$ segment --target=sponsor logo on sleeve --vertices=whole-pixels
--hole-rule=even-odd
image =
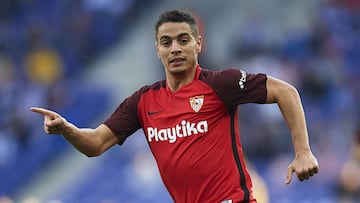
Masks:
[[[244,89],[246,81],[246,77],[247,73],[245,71],[241,70],[241,78],[239,79],[239,83],[238,83],[240,87],[240,89]]]

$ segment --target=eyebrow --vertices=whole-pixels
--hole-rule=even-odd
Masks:
[[[180,37],[186,36],[190,36],[190,34],[186,32],[178,34],[176,37],[173,38],[182,38]],[[167,35],[164,35],[160,37],[159,41],[161,41],[163,39],[172,39],[172,37],[171,37]]]

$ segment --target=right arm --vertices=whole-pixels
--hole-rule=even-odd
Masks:
[[[106,125],[102,124],[95,129],[89,128],[79,128],[73,124],[67,121],[67,120],[57,113],[46,109],[36,107],[32,107],[30,110],[37,113],[44,115],[44,131],[49,134],[60,134],[79,151],[86,155],[90,157],[94,156],[98,156],[119,142],[118,138]]]

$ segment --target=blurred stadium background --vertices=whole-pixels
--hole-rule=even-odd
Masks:
[[[95,127],[106,118],[116,108],[120,101],[141,86],[163,78],[163,68],[156,55],[154,44],[154,24],[160,11],[176,8],[190,10],[198,17],[204,39],[204,49],[199,62],[210,69],[222,69],[228,67],[238,67],[250,72],[263,72],[280,78],[296,86],[301,94],[308,121],[311,144],[320,165],[320,173],[309,181],[301,183],[294,178],[292,185],[284,185],[288,165],[294,156],[289,133],[278,109],[273,105],[244,105],[239,107],[242,143],[252,171],[263,181],[258,192],[265,202],[288,203],[310,203],[360,202],[360,170],[354,170],[350,179],[342,178],[343,167],[352,157],[356,132],[360,122],[360,2],[356,0],[285,1],[281,0],[230,1],[121,0],[1,0],[0,5],[0,203],[139,203],[148,202],[157,203],[172,202],[162,184],[152,157],[141,131],[130,137],[122,147],[115,147],[99,157],[88,158],[76,151],[59,136],[47,136],[42,132],[42,117],[29,112],[30,106],[40,106],[55,110],[80,127]]]

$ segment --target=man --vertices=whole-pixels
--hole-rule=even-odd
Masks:
[[[109,118],[95,129],[80,129],[55,112],[40,108],[34,107],[30,109],[45,116],[44,129],[48,134],[60,134],[81,152],[88,156],[98,156],[116,144],[123,144],[126,138],[141,127],[157,163],[161,177],[173,200],[180,203],[219,202],[256,202],[252,192],[252,185],[248,171],[245,165],[238,129],[237,106],[244,103],[277,103],[291,132],[295,153],[295,160],[289,165],[286,183],[291,183],[293,171],[297,174],[299,180],[303,181],[318,172],[318,164],[310,149],[305,118],[299,95],[296,89],[287,83],[263,74],[250,74],[238,69],[229,69],[221,71],[212,71],[202,68],[198,63],[198,55],[201,50],[202,37],[198,35],[197,25],[193,16],[186,12],[173,10],[161,14],[155,27],[157,53],[165,68],[166,80],[159,81],[149,86],[144,86],[123,101]]]

